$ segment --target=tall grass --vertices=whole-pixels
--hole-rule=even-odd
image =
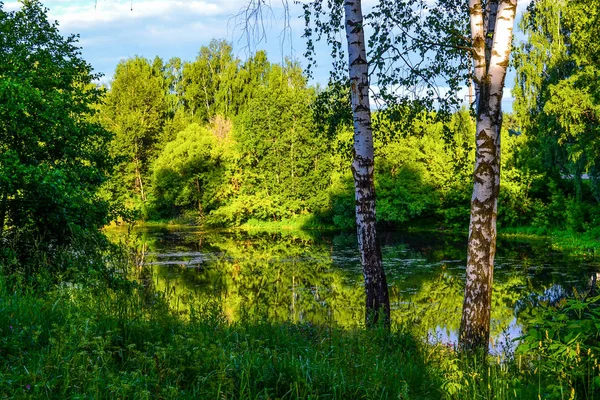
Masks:
[[[553,250],[569,253],[569,255],[586,258],[596,258],[600,252],[600,229],[597,228],[589,229],[584,232],[577,232],[566,230],[550,229],[538,227],[523,227],[515,228],[507,227],[499,230],[501,236],[511,237],[538,238],[544,238],[548,239]]]
[[[185,319],[169,311],[167,303],[162,295],[145,293],[142,286],[134,287],[129,293],[95,289],[60,288],[41,297],[27,291],[8,291],[4,283],[0,283],[0,394],[9,398],[77,398],[241,398],[439,398],[440,376],[433,375],[414,339],[408,334],[358,331],[348,332],[333,328],[308,325],[253,323],[227,323],[213,304],[189,304],[189,312]]]
[[[539,350],[529,349],[517,357],[509,355],[495,356],[460,355],[450,345],[429,345],[408,327],[398,327],[392,332],[381,330],[344,330],[335,327],[245,320],[233,323],[225,320],[217,299],[202,303],[190,298],[178,299],[186,307],[174,310],[169,307],[169,295],[155,291],[142,270],[135,283],[122,285],[117,289],[98,284],[93,287],[59,286],[50,291],[38,292],[6,283],[5,278],[0,278],[0,398],[101,398],[286,399],[460,399],[599,399],[597,361],[588,360],[589,371],[581,377],[575,365],[562,365],[549,357],[552,343],[540,343]],[[596,340],[591,329],[586,341]]]

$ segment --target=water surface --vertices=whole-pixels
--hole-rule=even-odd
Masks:
[[[152,283],[156,289],[169,292],[175,307],[185,313],[190,304],[216,304],[229,321],[241,320],[327,324],[350,328],[362,325],[364,320],[364,303],[363,282],[355,235],[348,233],[327,234],[296,232],[269,234],[201,232],[194,228],[185,229],[146,228],[129,235],[111,232],[114,241],[126,243],[140,268],[151,271]],[[441,341],[452,346],[456,341],[462,305],[466,259],[466,236],[435,233],[381,233],[383,260],[387,275],[392,305],[393,325],[417,327],[433,341]],[[573,293],[587,290],[591,276],[600,270],[598,263],[566,256],[551,250],[548,242],[541,239],[531,240],[499,239],[494,276],[491,347],[495,352],[513,346],[511,340],[521,335],[520,311],[539,303],[554,302]]]

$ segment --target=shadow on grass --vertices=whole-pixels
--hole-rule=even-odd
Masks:
[[[332,327],[307,324],[246,322],[227,323],[214,304],[189,304],[189,312],[184,318],[171,312],[159,293],[149,295],[141,288],[135,288],[128,293],[76,288],[60,289],[42,297],[28,292],[10,292],[1,284],[0,337],[1,368],[0,392],[11,398],[41,397],[68,398],[78,397],[111,398],[284,398],[337,398],[341,399],[374,398],[439,398],[439,380],[431,375],[416,341],[410,334],[358,330],[348,331]]]

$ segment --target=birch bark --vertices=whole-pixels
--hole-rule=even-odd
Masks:
[[[468,245],[465,292],[459,339],[461,349],[468,350],[483,349],[487,351],[489,342],[491,305],[494,260],[496,249],[496,229],[497,203],[500,185],[500,132],[502,121],[501,104],[506,73],[508,66],[517,4],[517,0],[488,0],[484,12],[481,0],[469,0],[469,6],[474,66],[474,80],[476,91],[476,157]]]
[[[354,156],[352,166],[355,188],[357,233],[359,249],[365,284],[366,302],[366,326],[372,326],[380,322],[388,327],[390,322],[390,308],[389,297],[385,273],[382,263],[381,253],[376,233],[375,192],[373,172],[374,172],[374,154],[369,97],[369,88],[368,65],[366,58],[366,47],[363,26],[363,18],[360,0],[346,0],[344,4],[346,37],[348,44],[349,70],[354,128]]]

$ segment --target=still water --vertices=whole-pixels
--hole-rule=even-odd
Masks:
[[[289,232],[269,234],[201,232],[194,228],[183,229],[146,228],[127,235],[116,232],[109,233],[113,240],[128,245],[138,266],[150,272],[154,288],[169,293],[173,306],[184,314],[191,304],[216,304],[229,321],[244,319],[254,321],[303,322],[334,325],[346,328],[360,326],[364,320],[364,299],[361,270],[356,243],[356,236],[349,233],[321,233]],[[466,261],[466,237],[436,233],[394,233],[381,233],[383,261],[387,273],[392,305],[392,320],[394,325],[415,327],[432,341],[440,341],[451,346],[456,342],[461,313]],[[500,351],[514,346],[512,340],[521,334],[520,311],[538,303],[558,301],[574,292],[587,290],[592,275],[600,271],[600,264],[594,261],[569,257],[551,250],[548,242],[542,239],[532,240],[499,239],[495,269],[492,314],[492,351]]]

